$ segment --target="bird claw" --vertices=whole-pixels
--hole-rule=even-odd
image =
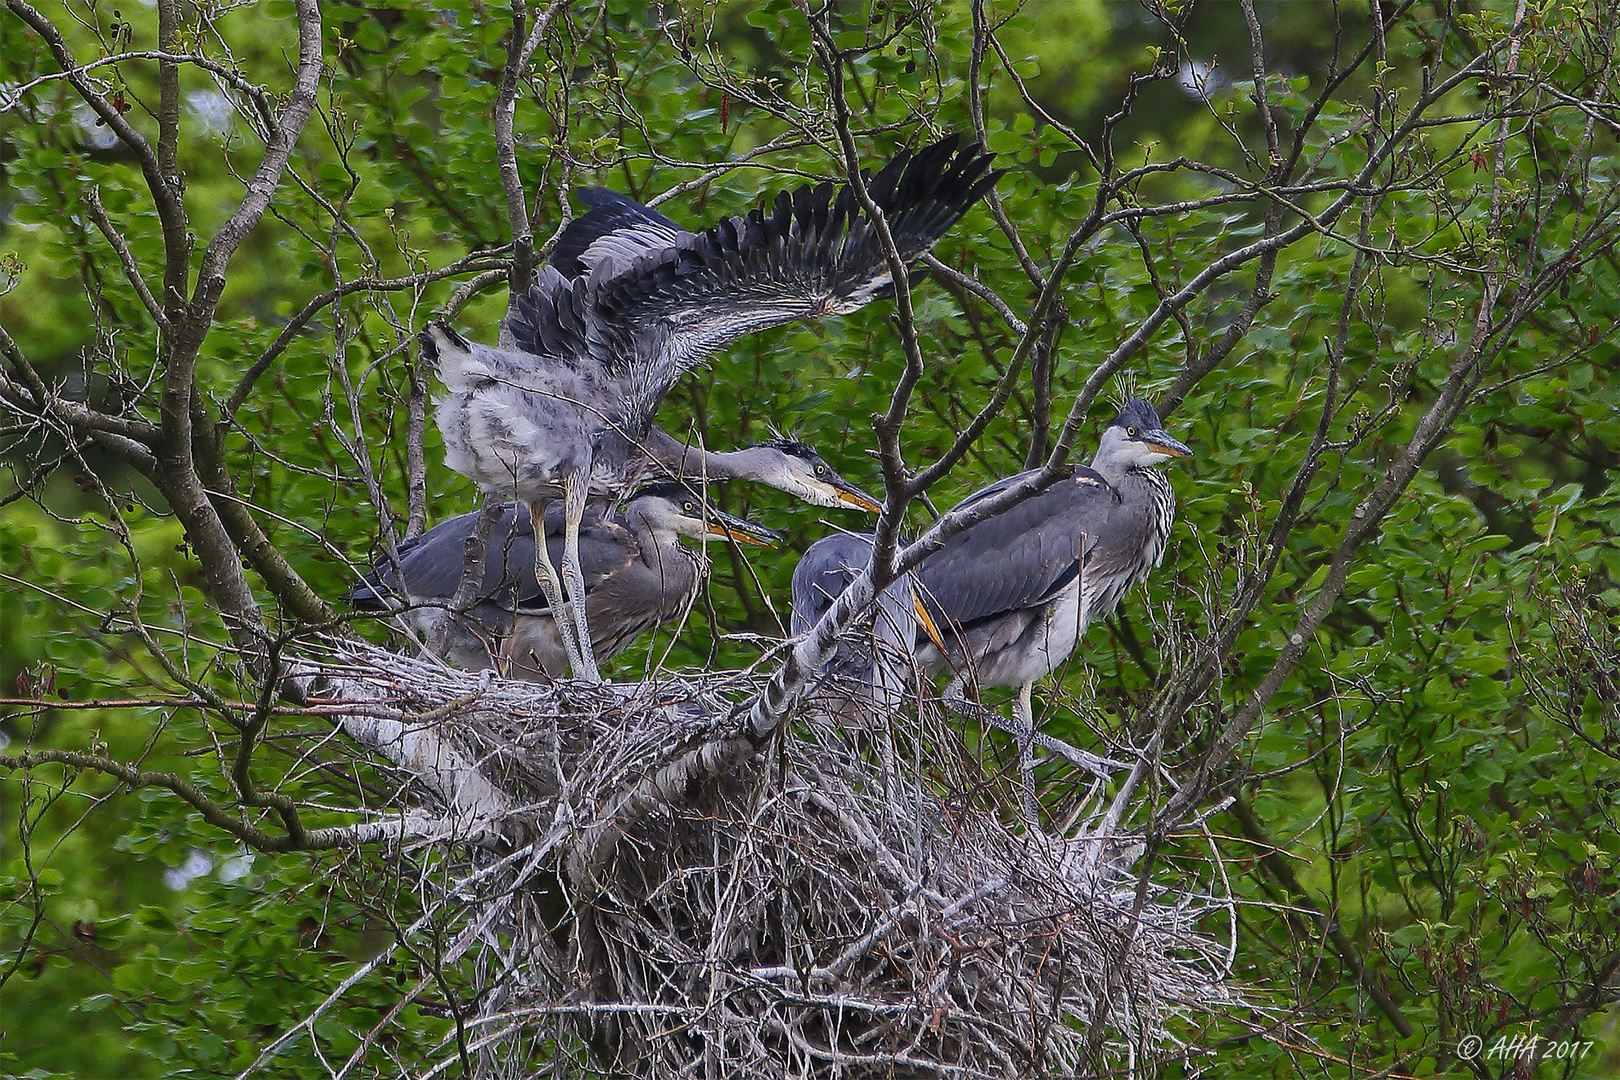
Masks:
[[[976,721],[983,727],[992,727],[1028,744],[1061,757],[1073,766],[1105,780],[1110,777],[1111,771],[1131,768],[1131,764],[1102,757],[1080,749],[1060,739],[1040,731],[1025,728],[994,711],[964,698],[947,696],[941,700],[953,711]]]
[[[1054,737],[1040,732],[1029,733],[1035,746],[1061,757],[1069,763],[1102,779],[1109,779],[1110,770],[1121,770],[1131,768],[1131,764],[1102,757],[1080,749]]]

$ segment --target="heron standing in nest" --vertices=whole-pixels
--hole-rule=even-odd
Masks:
[[[592,651],[604,661],[619,654],[644,632],[684,612],[696,594],[701,577],[701,559],[679,542],[681,538],[717,538],[766,547],[777,539],[775,532],[721,511],[689,485],[664,480],[639,489],[617,514],[589,512],[581,527],[579,543],[587,606],[593,628]],[[465,667],[489,667],[498,653],[512,677],[545,681],[566,675],[569,663],[554,609],[546,602],[534,573],[536,558],[532,520],[514,504],[504,508],[490,549],[502,551],[501,560],[487,558],[480,599],[458,626],[449,652]],[[438,525],[400,550],[403,587],[389,571],[378,569],[347,596],[358,609],[388,610],[403,592],[415,611],[435,618],[460,583],[465,539],[478,515],[472,512]],[[546,515],[546,545],[559,555],[564,542],[562,514]]]
[[[344,598],[361,610],[395,611],[426,641],[436,621],[447,616],[455,620],[443,651],[445,659],[474,671],[493,665],[495,641],[512,636],[515,609],[533,609],[543,594],[536,576],[532,521],[526,511],[507,503],[494,527],[479,570],[481,583],[472,606],[464,613],[446,611],[461,582],[468,540],[476,528],[477,511],[444,521],[398,547],[398,570],[382,561]],[[702,452],[695,448],[683,448],[655,429],[654,434],[668,440],[666,452],[653,455],[657,462],[679,461],[690,471],[672,476],[699,490],[698,477],[711,481],[743,479],[761,482],[821,508],[853,507],[877,514],[881,505],[843,477],[806,443],[780,438],[729,452]],[[588,510],[581,526],[581,563],[593,562],[587,534],[604,513],[599,504]],[[560,504],[544,517],[551,547],[560,551],[564,529]]]
[[[1032,746],[1040,746],[1098,774],[1117,764],[1078,750],[1035,730],[1031,700],[1032,684],[1063,665],[1091,623],[1113,612],[1125,592],[1155,569],[1163,559],[1175,511],[1174,491],[1158,465],[1192,452],[1165,431],[1153,405],[1139,399],[1130,401],[1105,430],[1089,467],[1077,467],[1071,476],[953,537],[893,587],[907,588],[917,601],[916,663],[929,675],[949,668],[953,676],[942,698],[954,710],[1010,732],[1018,739],[1025,813],[1035,820]],[[980,687],[1017,686],[1013,725],[965,700],[962,692],[970,680]],[[846,542],[819,552],[814,544],[794,574],[796,597],[802,580],[828,582],[827,563],[862,559]],[[1031,474],[1022,473],[986,486],[957,506],[966,508],[999,492]],[[868,539],[861,565],[871,558]]]
[[[570,280],[549,264],[532,290],[515,305],[530,352],[472,344],[441,321],[422,331],[422,347],[450,392],[436,410],[449,465],[493,494],[512,495],[529,507],[532,521],[544,521],[545,505],[561,497],[564,507],[563,575],[560,582],[544,545],[536,545],[536,572],[552,612],[572,612],[558,624],[575,676],[591,681],[601,680],[591,649],[578,532],[589,496],[618,497],[631,481],[658,404],[679,376],[714,351],[749,333],[800,319],[850,313],[893,291],[889,263],[853,190],[825,183],[787,192],[745,217],[727,218],[700,234],[672,230],[649,211],[640,228],[612,227],[576,255],[584,272]],[[903,153],[867,181],[867,192],[883,214],[899,254],[908,264],[926,252],[996,180],[987,156],[951,137],[915,154]]]

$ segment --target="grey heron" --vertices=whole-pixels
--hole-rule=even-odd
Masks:
[[[915,644],[920,632],[932,638],[938,635],[914,587],[915,577],[907,573],[880,593],[872,608],[840,642],[836,654],[822,667],[822,675],[836,681],[839,706],[849,705],[860,711],[875,706],[880,715],[893,711],[901,702],[908,683],[918,669]],[[825,536],[809,546],[795,567],[791,584],[792,603],[790,629],[795,637],[810,631],[870,560],[872,535],[840,532]]]
[[[805,443],[784,438],[727,453],[679,441],[655,424],[630,450],[669,477],[701,483],[711,480],[742,479],[765,483],[819,507],[852,506],[877,514],[882,506],[838,475]],[[617,259],[621,269],[649,249],[669,246],[691,236],[671,219],[636,201],[606,188],[583,188],[574,193],[591,209],[571,221],[559,237],[548,262],[567,280],[583,277],[607,258]],[[538,330],[537,297],[515,296],[512,311],[504,322],[505,337],[519,350],[540,356],[546,350]],[[639,474],[646,466],[638,461],[629,463],[628,474]],[[602,273],[617,272],[604,266]]]
[[[526,297],[516,298],[508,329],[524,349],[501,349],[471,343],[442,322],[429,323],[420,336],[425,357],[435,363],[448,392],[435,413],[444,438],[447,464],[493,494],[515,496],[541,521],[548,502],[562,498],[565,524],[563,566],[573,618],[561,626],[575,675],[597,682],[579,561],[578,532],[591,493],[616,497],[634,480],[639,451],[660,402],[680,375],[716,350],[749,333],[798,320],[850,313],[893,290],[889,263],[854,190],[825,183],[783,193],[745,217],[727,217],[700,234],[654,227],[610,230],[585,245],[578,258],[583,272],[572,278],[548,264]],[[867,181],[868,194],[883,213],[899,255],[909,264],[930,248],[996,181],[987,156],[952,136],[914,154],[902,153]],[[537,575],[554,610],[563,611],[563,588],[542,544],[536,546]]]
[[[663,480],[643,487],[624,504],[621,513],[610,515],[595,507],[580,527],[580,550],[587,605],[596,632],[591,646],[604,661],[623,651],[638,635],[683,611],[695,594],[700,578],[698,558],[678,541],[682,537],[715,537],[762,545],[775,541],[775,532],[724,513],[686,484]],[[556,609],[546,602],[536,580],[532,520],[514,504],[508,504],[498,522],[489,552],[502,551],[500,560],[487,556],[479,601],[457,629],[454,658],[465,667],[490,667],[496,652],[509,663],[509,674],[523,679],[556,678],[566,673],[568,657],[554,619]],[[460,578],[465,540],[478,515],[473,512],[440,524],[400,548],[404,587],[395,587],[395,575],[379,568],[348,595],[355,608],[387,611],[398,606],[401,591],[412,605],[407,611],[432,616],[453,595]],[[546,515],[546,546],[561,549],[565,522],[560,512]],[[497,637],[505,642],[497,651],[489,647]]]
[[[996,715],[974,709],[961,694],[969,678],[982,687],[1017,686],[1012,733],[1018,738],[1026,813],[1034,815],[1031,744],[1059,752],[1075,763],[1099,772],[1110,763],[1043,736],[1034,727],[1031,698],[1032,684],[1065,662],[1090,624],[1112,612],[1125,592],[1161,564],[1176,509],[1174,493],[1158,465],[1192,452],[1165,431],[1151,403],[1133,399],[1105,429],[1091,464],[1022,502],[957,534],[915,568],[910,585],[936,629],[916,639],[917,663],[930,675],[948,668],[953,675],[943,697],[952,708],[998,727],[1005,725]],[[1026,472],[988,485],[958,505],[970,506],[1030,475]]]
[[[702,452],[675,444],[667,435],[654,431],[669,443],[653,456],[661,463],[681,462],[673,479],[692,482],[743,479],[761,482],[819,507],[853,506],[875,514],[882,508],[874,499],[847,481],[807,443],[779,438],[729,452]],[[381,562],[344,598],[363,610],[397,610],[424,640],[457,590],[464,565],[466,542],[479,515],[475,512],[447,520],[398,546],[400,575]],[[532,522],[509,503],[495,525],[484,559],[476,605],[464,616],[458,616],[444,657],[461,667],[477,669],[491,664],[490,639],[511,636],[515,605],[532,605],[541,594],[535,574]],[[563,525],[560,505],[545,516],[548,537],[561,538]],[[582,560],[587,562],[585,532],[604,512],[594,505],[582,523]]]

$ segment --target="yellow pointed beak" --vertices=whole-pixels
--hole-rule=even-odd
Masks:
[[[711,535],[715,535],[730,539],[742,544],[753,546],[774,547],[775,541],[773,536],[764,536],[734,528],[720,522],[716,522],[711,524]]]
[[[942,636],[934,622],[928,613],[922,599],[914,594],[913,599],[913,609],[925,633],[933,644],[937,647],[943,656],[948,652]]]
[[[876,514],[880,513],[883,505],[858,489],[851,487],[837,487],[837,499],[844,504],[857,508],[869,513]]]

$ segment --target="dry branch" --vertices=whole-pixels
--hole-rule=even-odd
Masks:
[[[1106,1016],[1106,1057],[1176,1046],[1185,1019],[1230,1004],[1223,948],[1196,928],[1220,900],[1154,888],[1143,906],[1129,862],[1142,848],[1101,837],[1050,837],[1004,824],[1001,784],[981,773],[958,735],[932,707],[889,733],[846,730],[810,711],[804,727],[758,754],[742,735],[735,703],[757,694],[759,677],[735,672],[617,686],[511,684],[369,650],[304,672],[322,699],[342,695],[357,708],[339,721],[347,733],[383,754],[466,831],[440,854],[456,866],[449,878],[483,882],[452,897],[435,891],[446,874],[423,875],[426,909],[452,911],[457,925],[471,925],[499,906],[482,937],[480,1045],[497,1059],[549,1038],[591,1067],[632,1075],[778,1076],[842,1067],[853,1074],[978,1076],[1030,1071],[1082,1072],[1104,1067],[1087,1055],[1087,1028]],[[730,765],[687,774],[678,787],[656,779],[706,751]],[[508,855],[517,845],[533,852],[539,872]]]

